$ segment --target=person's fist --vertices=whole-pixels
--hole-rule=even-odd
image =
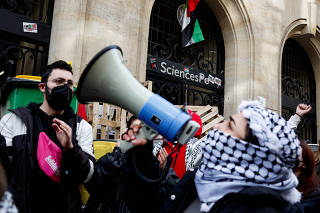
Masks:
[[[310,105],[304,104],[299,104],[298,106],[297,104],[296,113],[297,114],[302,117],[303,116],[311,111],[312,107]]]
[[[162,148],[157,158],[158,158],[159,162],[159,167],[162,168],[166,165],[167,161],[168,154],[166,150],[164,149],[166,148]]]
[[[130,127],[122,136],[122,140],[124,140],[128,142],[130,142],[135,146],[145,145],[147,142],[148,141],[144,138],[137,138],[136,136],[139,132],[139,131],[142,126],[141,121],[139,119],[135,119],[137,120],[134,120],[130,126]]]

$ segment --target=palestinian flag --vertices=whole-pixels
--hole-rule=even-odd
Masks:
[[[182,47],[185,47],[197,42],[204,40],[204,38],[198,21],[196,18],[195,10],[200,0],[187,0],[186,6],[183,19],[182,30]]]

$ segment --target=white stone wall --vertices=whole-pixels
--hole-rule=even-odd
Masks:
[[[140,81],[144,81],[145,77],[145,70],[149,24],[149,18],[153,4],[153,0],[107,0],[73,0],[69,1],[61,0],[56,0],[55,4],[49,53],[49,63],[58,59],[71,60],[73,63],[73,68],[75,72],[75,80],[79,78],[80,74],[92,57],[100,50],[109,45],[115,44],[121,47],[128,67],[134,76]]]
[[[55,2],[53,16],[51,35],[50,41],[49,54],[49,58],[48,63],[52,63],[52,62],[60,59],[68,61],[72,61],[72,64],[75,78],[78,79],[80,73],[81,67],[81,61],[83,53],[83,49],[84,43],[84,32],[86,21],[86,14],[87,0],[57,0]]]
[[[245,3],[248,14],[253,31],[254,47],[254,76],[253,80],[254,84],[253,89],[253,97],[262,96],[267,99],[267,106],[275,111],[279,111],[281,108],[281,64],[282,52],[285,41],[289,38],[306,35],[313,37],[315,33],[311,31],[316,28],[316,21],[313,20],[314,16],[320,15],[320,7],[317,6],[316,1],[300,0],[283,0],[279,1],[275,0],[271,1],[254,1],[246,0]],[[303,39],[309,40],[308,36]],[[306,47],[300,42],[301,46]]]

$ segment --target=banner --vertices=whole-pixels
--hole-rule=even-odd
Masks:
[[[222,80],[215,75],[214,75],[202,70],[198,70],[180,63],[178,63],[165,59],[154,56],[148,55],[147,62],[147,69],[149,72],[154,72],[160,74],[161,74],[172,77],[173,79],[182,80],[200,85],[217,89],[218,88],[222,88],[223,84]]]

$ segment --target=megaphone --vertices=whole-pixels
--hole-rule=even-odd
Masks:
[[[96,54],[88,64],[80,77],[77,89],[77,97],[80,103],[97,102],[103,102],[115,105],[125,109],[135,115],[149,126],[154,129],[169,141],[177,141],[182,144],[186,143],[197,131],[200,126],[197,122],[191,120],[191,117],[185,112],[175,106],[160,96],[148,90],[135,79],[125,65],[122,55],[122,51],[119,46],[113,45],[105,48]]]

